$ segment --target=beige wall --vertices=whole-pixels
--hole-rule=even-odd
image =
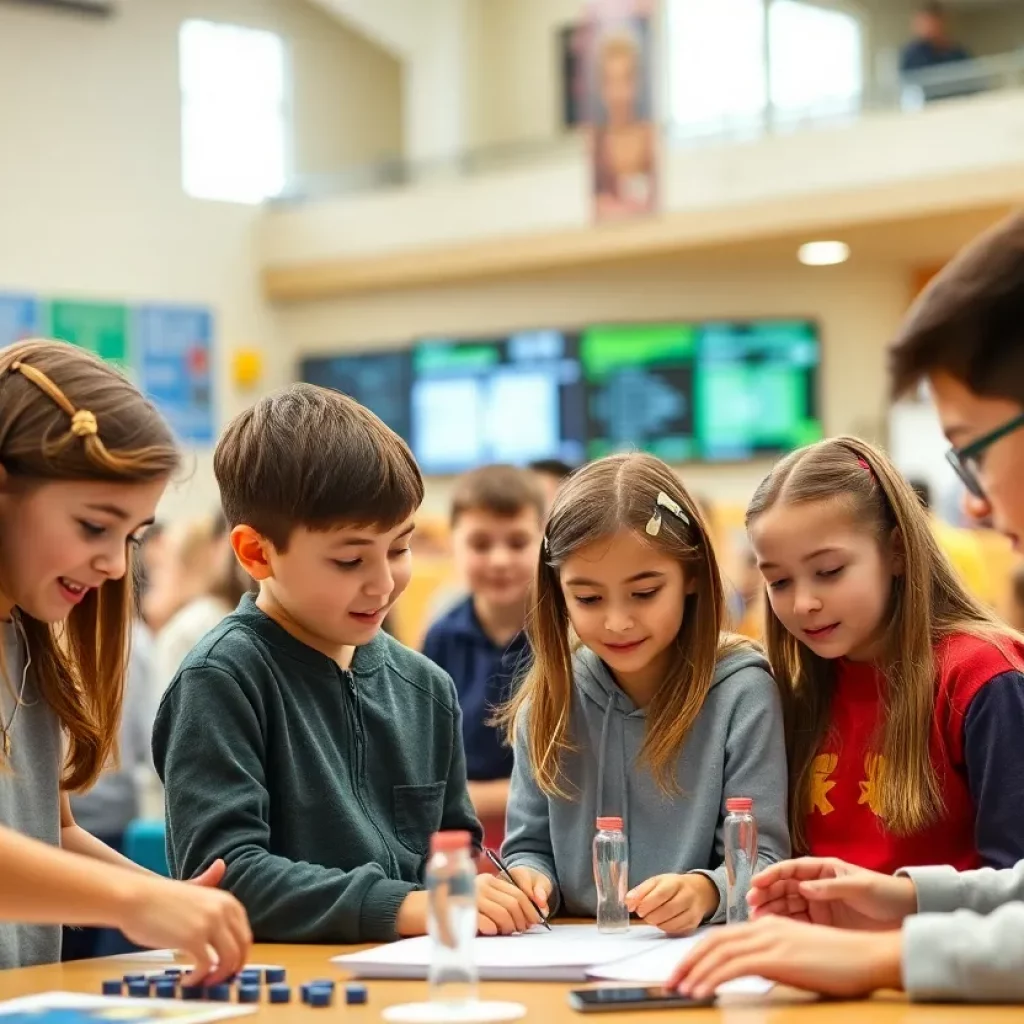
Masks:
[[[367,296],[340,301],[281,308],[278,321],[295,359],[306,353],[406,341],[417,335],[495,331],[521,326],[568,325],[613,318],[811,316],[821,322],[825,348],[822,394],[826,428],[829,433],[851,432],[878,439],[885,419],[885,370],[883,349],[907,306],[908,276],[899,266],[847,266],[814,272],[793,263],[705,266],[667,263],[639,264],[619,270],[553,276],[540,280],[511,281],[475,286]],[[766,470],[764,463],[725,467],[687,466],[683,476],[694,488],[719,501],[744,503]],[[426,508],[443,514],[450,492],[449,480],[429,481]]]
[[[296,162],[299,170],[322,171],[376,155],[401,138],[400,71],[394,62],[302,0],[129,0],[112,19],[81,18],[47,9],[0,5],[0,289],[118,300],[162,300],[209,304],[217,313],[219,408],[226,417],[251,400],[227,386],[228,352],[236,345],[259,345],[266,351],[268,384],[287,379],[290,371],[273,344],[274,323],[260,293],[253,241],[258,208],[190,200],[181,192],[177,36],[180,22],[189,16],[225,20],[279,31],[290,43],[295,78]],[[207,453],[199,453],[199,472],[169,500],[168,509],[206,507],[216,500]]]

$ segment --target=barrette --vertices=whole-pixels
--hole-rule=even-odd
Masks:
[[[681,507],[673,499],[663,492],[659,492],[656,500],[654,512],[646,525],[646,534],[656,538],[660,533],[663,522],[661,509],[665,509],[672,514],[686,526],[690,526],[690,520]]]

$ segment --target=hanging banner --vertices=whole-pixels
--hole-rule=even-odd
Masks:
[[[654,53],[652,26],[656,0],[590,0],[587,13],[587,78],[589,87],[588,118],[590,125],[595,219],[601,221],[626,219],[656,212],[658,205],[658,131],[654,108]]]
[[[198,444],[212,444],[215,436],[212,391],[211,355],[213,332],[212,316],[209,310],[198,307],[147,305],[135,310],[133,335],[137,354],[140,388],[156,404],[180,440]]]
[[[30,296],[7,294],[0,294],[0,348],[22,340],[41,334],[41,307],[38,300]]]

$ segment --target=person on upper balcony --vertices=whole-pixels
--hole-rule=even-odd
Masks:
[[[900,57],[900,74],[904,84],[912,84],[916,73],[946,65],[971,60],[973,55],[963,46],[955,41],[950,31],[946,9],[938,0],[932,0],[922,5],[915,13],[912,24],[913,38],[903,47]],[[977,83],[955,81],[948,83],[930,83],[923,86],[924,100],[928,101],[977,91]]]

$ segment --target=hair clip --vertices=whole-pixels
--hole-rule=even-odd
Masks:
[[[645,528],[647,534],[656,538],[660,533],[663,522],[661,511],[663,507],[681,521],[686,526],[690,526],[690,520],[679,504],[663,492],[659,492],[656,501],[654,511]]]
[[[863,469],[868,472],[872,479],[873,480],[877,481],[876,474],[868,462],[862,456],[858,456],[857,459],[858,465]]]
[[[542,546],[545,554],[548,555],[550,554],[550,548],[548,538],[545,532],[542,539]]]

